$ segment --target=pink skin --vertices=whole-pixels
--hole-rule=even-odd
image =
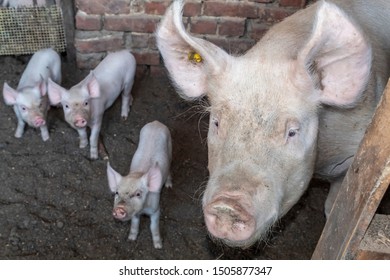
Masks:
[[[230,240],[235,242],[249,239],[254,233],[256,229],[256,222],[252,214],[251,214],[243,208],[241,203],[238,202],[237,198],[224,194],[215,199],[204,208],[204,212],[206,225],[210,233],[216,237],[225,240]]]
[[[45,120],[41,117],[36,117],[34,121],[34,126],[38,128],[46,124]]]
[[[125,211],[124,206],[119,205],[117,206],[113,209],[113,213],[112,213],[115,219],[122,220],[122,221],[128,216],[126,210]]]
[[[75,118],[74,125],[75,127],[79,128],[83,128],[87,126],[87,120],[84,120],[86,119],[78,116]]]

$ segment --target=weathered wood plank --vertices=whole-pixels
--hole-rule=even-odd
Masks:
[[[361,143],[355,156],[354,160],[345,177],[341,188],[313,255],[311,259],[352,259],[356,258],[360,244],[367,229],[384,194],[390,182],[390,83],[388,83],[384,93],[371,122]]]
[[[359,247],[358,253],[356,259],[383,259],[390,260],[390,215],[384,215],[376,214],[371,222],[367,231]]]

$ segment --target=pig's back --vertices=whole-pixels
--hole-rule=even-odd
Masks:
[[[156,162],[158,162],[164,178],[165,180],[170,166],[172,150],[171,137],[169,130],[165,125],[157,121],[155,121],[145,125],[141,130],[140,135],[139,144],[137,149],[133,157],[132,162],[130,168],[130,172],[140,172],[144,173],[148,171],[151,166]]]
[[[110,85],[112,86],[113,81],[117,80],[123,83],[124,81],[129,79],[134,76],[136,66],[136,62],[134,56],[130,52],[126,50],[120,51],[108,54],[99,64],[94,70],[94,73],[99,82],[100,86],[104,87]]]
[[[18,85],[18,89],[29,86],[29,87],[34,86],[41,80],[41,76],[46,82],[49,76],[52,80],[58,83],[61,82],[61,59],[57,52],[52,49],[48,48],[37,51],[31,58],[26,68],[23,73]]]

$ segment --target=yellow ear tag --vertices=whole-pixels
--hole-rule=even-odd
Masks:
[[[196,63],[201,63],[203,59],[202,58],[198,53],[192,51],[192,53],[191,51],[188,55],[188,59],[193,62]]]

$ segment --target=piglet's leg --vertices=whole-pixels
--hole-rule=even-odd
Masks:
[[[80,142],[79,147],[81,148],[85,148],[88,144],[88,138],[86,128],[79,128],[81,129],[77,129],[78,135],[79,133]]]
[[[122,102],[121,115],[122,119],[126,120],[128,116],[131,106],[132,106],[133,98],[131,94],[131,90],[133,85],[133,81],[130,83],[126,84],[122,93]]]
[[[91,129],[90,142],[90,155],[91,159],[98,159],[98,142],[101,125],[102,118],[99,118],[93,125]]]
[[[131,224],[130,233],[128,237],[128,239],[133,241],[137,239],[138,234],[139,230],[140,217],[136,215],[131,220]]]
[[[43,141],[47,141],[49,138],[49,134],[47,125],[44,125],[40,127],[41,135]]]
[[[156,249],[161,249],[162,247],[162,242],[160,234],[159,227],[160,210],[157,210],[155,213],[150,216],[151,221],[150,228],[152,235],[153,242],[155,250]]]
[[[15,137],[17,138],[21,138],[24,132],[25,124],[25,123],[22,119],[18,119],[18,122],[17,127],[15,133]]]

